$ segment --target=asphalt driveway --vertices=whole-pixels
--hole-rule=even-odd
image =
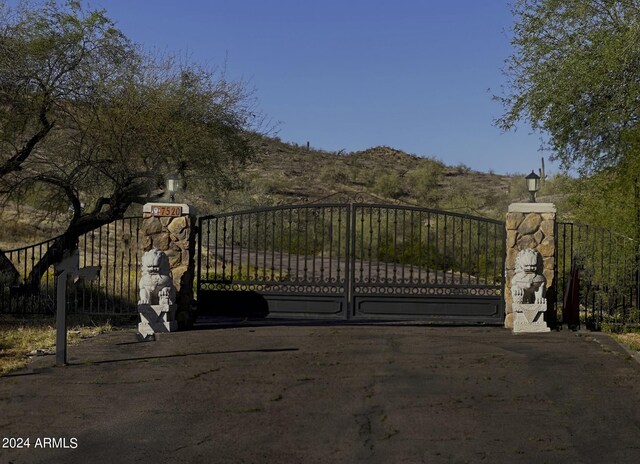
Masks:
[[[416,324],[263,324],[211,325],[192,331],[164,335],[156,342],[136,342],[133,331],[106,334],[69,349],[70,366],[56,369],[53,357],[38,358],[26,369],[0,379],[0,445],[16,446],[16,439],[29,439],[30,448],[0,448],[0,463],[170,462],[175,463],[454,463],[472,462],[509,463],[614,463],[640,463],[640,365],[607,336],[564,331],[537,335],[514,335],[505,329],[485,327],[438,327]]]

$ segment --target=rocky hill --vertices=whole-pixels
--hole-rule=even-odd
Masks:
[[[315,202],[336,197],[369,198],[373,201],[386,202],[452,210],[492,217],[502,217],[511,199],[526,198],[524,181],[520,175],[515,177],[474,171],[465,165],[449,166],[434,158],[422,157],[384,146],[348,153],[323,151],[282,142],[276,138],[266,138],[261,142],[259,158],[250,165],[242,175],[242,187],[229,193],[217,201],[221,204],[216,205],[204,194],[191,192],[190,198],[204,211],[223,210],[261,205]]]

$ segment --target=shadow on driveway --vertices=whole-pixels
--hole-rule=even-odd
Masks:
[[[434,463],[465,462],[541,463],[545,462],[620,463],[640,461],[640,366],[608,336],[583,333],[561,332],[515,335],[499,327],[448,327],[409,323],[229,322],[203,325],[192,331],[163,334],[157,342],[130,343],[136,338],[133,331],[102,335],[69,349],[70,368],[54,368],[54,357],[37,358],[27,369],[0,379],[0,429],[5,437],[42,438],[76,439],[76,448],[0,449],[0,462],[25,463],[112,463],[114,459],[130,462],[223,463]]]

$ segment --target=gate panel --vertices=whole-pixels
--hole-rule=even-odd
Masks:
[[[352,266],[353,316],[357,318],[416,318],[458,321],[500,323],[503,319],[503,305],[505,230],[502,222],[453,213],[427,209],[381,205],[354,205],[352,232],[353,262]]]
[[[279,207],[224,214],[201,218],[198,287],[198,304],[200,314],[240,316],[290,316],[316,318],[431,319],[443,321],[503,323],[504,314],[503,305],[505,230],[502,222],[458,214],[420,208],[362,204],[325,204]]]
[[[345,318],[347,313],[347,280],[349,260],[349,206],[335,204],[276,207],[204,217],[200,219],[200,247],[198,273],[198,304],[200,313],[236,316],[291,316],[317,318]]]

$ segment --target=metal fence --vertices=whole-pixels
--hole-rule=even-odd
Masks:
[[[555,307],[561,321],[594,330],[607,329],[616,330],[628,325],[640,323],[639,301],[638,244],[632,239],[603,228],[586,225],[558,222],[556,237],[556,254],[557,258],[555,280],[557,288]],[[573,278],[576,300],[575,317],[569,314],[571,308],[565,306],[565,298]]]
[[[68,313],[113,315],[122,314],[137,314],[136,305],[138,297],[139,263],[141,245],[139,247],[141,218],[131,216],[103,226],[79,237],[80,266],[102,266],[98,281],[78,282],[67,290],[67,309]],[[34,281],[39,280],[39,285],[29,284],[34,280],[32,272],[37,272],[38,264],[57,239],[53,238],[35,245],[4,251],[4,255],[14,267],[14,272],[0,271],[0,314],[55,314],[55,275],[53,266],[46,267]]]
[[[348,298],[347,292],[367,294],[374,292],[420,295],[458,295],[471,289],[478,295],[501,295],[503,286],[503,230],[500,222],[424,209],[375,205],[326,204],[322,205],[271,208],[219,215],[201,220],[199,268],[199,288],[210,290],[248,290],[327,294]],[[579,324],[589,329],[616,328],[640,323],[640,277],[638,244],[634,240],[599,227],[559,222],[556,231],[555,307],[559,322],[568,322],[564,301],[572,278],[579,274],[578,296]],[[76,283],[68,291],[68,312],[82,314],[136,314],[140,265],[141,217],[131,217],[103,226],[79,238],[80,266],[102,266],[98,281]],[[29,284],[33,270],[55,242],[55,238],[31,246],[4,251],[3,255],[12,265],[11,273],[0,267],[0,314],[55,314],[55,279],[53,265],[42,271],[36,288]]]

